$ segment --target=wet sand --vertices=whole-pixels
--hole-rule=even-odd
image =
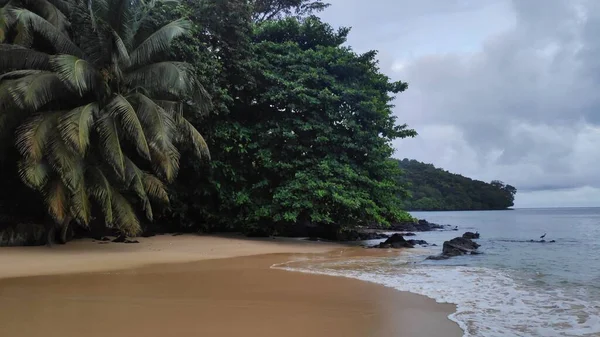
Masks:
[[[0,279],[0,307],[0,336],[22,337],[137,336],[154,337],[185,336],[312,336],[343,337],[362,336],[443,337],[462,336],[462,331],[446,317],[454,311],[454,306],[438,304],[427,298],[352,279],[289,272],[269,268],[274,264],[297,258],[339,254],[350,255],[362,252],[335,245],[302,242],[287,240],[241,240],[230,238],[198,237],[155,237],[136,245],[113,244],[101,245],[87,241],[61,247],[49,253],[47,248],[0,248]]]

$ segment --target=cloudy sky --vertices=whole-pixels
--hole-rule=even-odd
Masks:
[[[357,51],[378,50],[381,70],[393,79],[409,82],[409,89],[397,97],[395,110],[400,122],[406,122],[420,133],[416,139],[396,141],[396,158],[407,157],[430,163],[450,171],[486,181],[499,179],[518,187],[515,207],[600,206],[600,33],[600,0],[328,0],[333,5],[321,15],[326,21],[338,26],[353,27],[348,43]]]

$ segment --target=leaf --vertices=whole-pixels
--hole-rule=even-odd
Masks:
[[[137,235],[141,230],[140,224],[131,205],[127,199],[114,188],[111,191],[111,201],[115,223],[117,227],[122,233],[126,235],[133,236]]]
[[[117,125],[115,118],[111,115],[106,114],[95,124],[99,137],[100,143],[102,147],[102,152],[107,161],[121,178],[124,178],[124,155],[121,147]]]
[[[73,192],[71,196],[71,202],[70,204],[72,213],[79,223],[86,226],[89,226],[91,215],[91,206],[85,182],[82,177],[82,180],[77,187]]]
[[[72,191],[76,191],[83,180],[84,170],[84,166],[81,157],[70,149],[56,130],[53,130],[49,140],[49,150],[47,156],[54,170],[66,186]]]
[[[141,87],[153,94],[168,93],[180,98],[193,94],[194,90],[197,86],[192,67],[188,64],[183,62],[159,62],[138,69],[130,72],[125,75],[125,81],[131,87]]]
[[[144,131],[133,106],[121,95],[115,95],[105,108],[106,112],[119,120],[120,124],[124,129],[127,137],[133,142],[137,149],[139,154],[150,161],[150,152]]]
[[[165,204],[169,204],[169,197],[163,182],[156,177],[148,173],[144,173],[143,178],[143,182],[145,190],[148,196],[159,202]]]
[[[148,141],[149,147],[151,150],[151,156],[153,163],[161,168],[166,176],[173,177],[173,174],[167,172],[178,172],[180,154],[173,143],[174,135],[176,131],[176,127],[171,113],[166,111],[145,95],[137,93],[127,97],[136,105],[136,110]]]
[[[15,45],[0,44],[0,52],[2,56],[0,59],[0,71],[25,69],[30,70],[50,70],[49,57],[47,54]]]
[[[191,22],[184,19],[179,19],[164,26],[157,30],[135,48],[135,49],[131,54],[131,62],[132,66],[138,66],[147,64],[152,61],[153,57],[158,54],[168,51],[173,39],[186,33],[191,28]]]
[[[143,209],[145,210],[147,218],[152,221],[153,217],[152,209],[147,195],[142,180],[144,174],[130,159],[126,157],[125,162],[126,167],[125,174],[126,186],[134,191],[141,201],[143,205]]]
[[[12,86],[8,88],[14,101],[20,108],[25,109],[37,110],[49,102],[62,97],[69,91],[64,86],[58,77],[58,76],[52,73],[43,73],[41,74],[29,75],[16,80]]]
[[[58,224],[63,223],[66,217],[69,216],[68,197],[68,193],[67,189],[62,182],[58,178],[50,183],[48,187],[45,195],[46,203],[48,207],[48,212]]]
[[[186,143],[187,142],[192,145],[196,155],[199,159],[206,159],[210,160],[210,153],[207,144],[202,136],[190,122],[183,118],[180,124],[181,134]]]
[[[84,56],[82,51],[70,40],[68,36],[64,34],[57,28],[40,16],[26,9],[11,7],[8,11],[25,29],[22,33],[31,37],[32,33],[28,30],[30,29],[42,36],[59,54],[70,54],[80,57]]]
[[[86,171],[87,187],[87,191],[92,198],[94,198],[99,205],[105,217],[105,223],[108,225],[112,225],[113,221],[112,198],[112,187],[107,178],[99,168],[95,167],[91,167]]]
[[[82,106],[81,106],[74,109],[61,116],[58,123],[58,129],[63,139],[71,148],[82,156],[85,154],[90,142],[90,130],[92,126],[94,116],[98,111],[98,104],[95,102]]]
[[[56,123],[58,112],[52,113],[40,113],[31,118],[17,129],[16,136],[16,146],[18,150],[25,159],[35,162],[40,162],[43,157],[49,137]]]
[[[45,161],[21,160],[18,166],[19,175],[22,181],[29,187],[35,190],[42,191],[42,189],[46,183],[51,169]]]
[[[34,12],[38,14],[54,26],[61,32],[66,35],[67,29],[70,25],[65,15],[68,14],[68,11],[63,13],[52,3],[55,2],[60,6],[63,7],[63,11],[64,10],[69,8],[64,8],[64,4],[56,0],[52,1],[44,0],[20,0],[26,5]]]
[[[50,63],[53,69],[61,80],[66,83],[82,96],[87,92],[95,90],[100,87],[101,79],[95,67],[86,61],[75,56],[69,55],[58,55],[50,57]]]

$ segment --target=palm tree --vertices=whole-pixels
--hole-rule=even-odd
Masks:
[[[0,118],[0,136],[13,140],[20,154],[19,175],[26,185],[42,193],[55,224],[48,232],[48,241],[52,240],[55,230],[60,229],[63,243],[71,221],[88,227],[94,209],[108,227],[115,227],[127,236],[140,233],[141,227],[132,204],[139,204],[149,220],[153,219],[152,205],[166,205],[170,201],[164,184],[173,181],[178,172],[181,146],[189,146],[200,158],[209,158],[208,148],[202,136],[184,117],[184,112],[193,111],[198,112],[206,108],[206,94],[193,75],[190,64],[166,60],[171,42],[188,30],[190,23],[181,18],[155,30],[149,15],[157,0],[0,0]]]

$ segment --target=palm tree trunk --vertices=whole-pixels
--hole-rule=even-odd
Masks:
[[[54,241],[56,230],[55,226],[53,223],[49,225],[47,229],[47,236],[46,245],[49,247],[51,247]]]
[[[59,243],[62,244],[66,244],[66,243],[68,240],[68,235],[70,227],[70,223],[72,219],[70,216],[67,216],[63,222],[61,228],[60,239]]]

